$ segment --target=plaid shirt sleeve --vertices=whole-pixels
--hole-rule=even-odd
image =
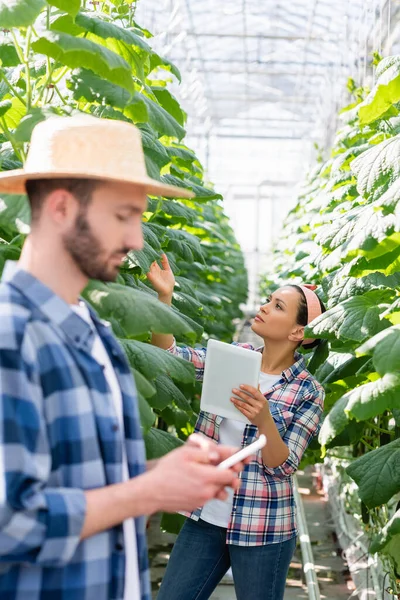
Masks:
[[[282,479],[291,476],[297,469],[304,453],[312,439],[318,432],[320,420],[323,409],[324,392],[321,386],[316,392],[306,395],[300,406],[293,416],[293,418],[285,431],[284,419],[280,419],[275,414],[272,408],[271,413],[275,421],[276,425],[282,436],[282,439],[289,448],[289,455],[286,461],[277,467],[273,468],[268,467],[264,464],[265,472],[276,478]]]
[[[0,461],[2,482],[0,480],[0,562],[9,566],[26,562],[48,567],[65,565],[70,561],[76,550],[85,518],[86,504],[84,492],[79,489],[48,486],[51,467],[51,461],[46,424],[44,418],[43,398],[34,346],[25,335],[20,348],[18,343],[10,343],[0,349]]]
[[[195,368],[195,375],[197,380],[202,381],[204,374],[204,369],[207,351],[205,347],[195,349],[187,346],[178,346],[174,338],[173,344],[166,350],[170,353],[192,363]]]

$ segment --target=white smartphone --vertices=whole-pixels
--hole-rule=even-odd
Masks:
[[[248,445],[242,449],[218,464],[217,469],[224,469],[229,468],[253,454],[257,451],[262,448],[266,445],[267,440],[265,435],[261,434],[258,439],[254,442]]]

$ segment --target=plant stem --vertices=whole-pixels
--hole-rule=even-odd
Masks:
[[[391,435],[395,435],[395,432],[382,428],[374,423],[369,421],[366,421],[367,426],[368,425],[374,430],[381,433],[385,433]]]
[[[7,78],[3,70],[3,69],[0,68],[0,78],[6,83],[10,90],[15,96],[15,97],[19,99],[22,104],[26,105],[26,104],[25,100]]]
[[[23,150],[18,148],[17,144],[14,137],[10,131],[4,118],[5,117],[1,117],[0,120],[1,125],[3,129],[3,131],[9,142],[10,142],[15,153],[21,162],[24,162],[25,158],[25,154]]]
[[[24,57],[26,77],[26,84],[27,88],[26,93],[26,101],[27,111],[29,111],[31,107],[32,97],[32,93],[30,72],[29,57],[30,51],[30,47],[32,32],[32,28],[28,27],[27,31],[26,40],[25,53]]]
[[[361,442],[362,440],[363,445],[371,450],[375,450],[376,449],[363,438],[362,438]]]

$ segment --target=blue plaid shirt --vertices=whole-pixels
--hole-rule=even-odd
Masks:
[[[86,510],[84,491],[122,482],[122,437],[110,392],[102,368],[91,355],[94,334],[89,324],[85,322],[59,297],[35,278],[23,270],[18,270],[8,279],[4,277],[0,288],[0,600],[123,600],[124,591],[125,555],[122,525],[80,541]],[[125,444],[130,476],[134,477],[145,471],[145,451],[140,426],[135,385],[124,353],[109,329],[91,309],[91,314],[97,331],[109,355],[121,387],[124,414]],[[144,518],[135,518],[141,591],[141,600],[151,600]]]

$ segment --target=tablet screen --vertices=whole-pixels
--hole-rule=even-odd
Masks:
[[[249,423],[248,419],[229,401],[233,394],[232,389],[237,388],[243,383],[257,388],[260,375],[262,354],[258,352],[222,342],[217,341],[212,339],[208,341],[200,408],[204,411],[224,417]]]

